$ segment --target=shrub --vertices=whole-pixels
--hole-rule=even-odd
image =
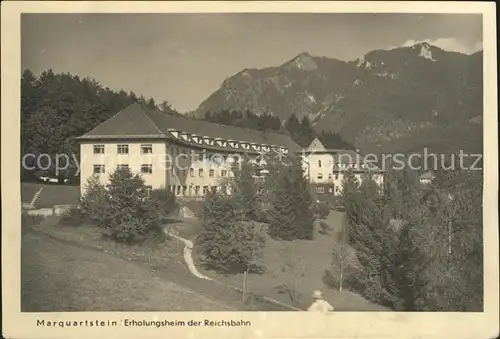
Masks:
[[[327,218],[330,212],[330,208],[328,204],[324,202],[321,202],[316,205],[318,216],[323,219]]]
[[[218,194],[207,194],[204,210],[204,217],[202,223],[202,229],[196,241],[200,249],[201,259],[208,268],[227,274],[232,273],[240,273],[246,271],[261,271],[261,269],[259,261],[262,255],[261,251],[265,241],[264,234],[257,228],[253,222],[247,222],[243,221],[244,211],[238,204],[239,200],[225,195],[217,193]]]
[[[255,211],[254,216],[256,222],[267,223],[269,223],[270,220],[268,215],[267,214],[267,213],[260,209]]]
[[[84,224],[85,224],[87,218],[86,217],[83,211],[79,208],[75,207],[71,207],[71,208],[64,212],[59,222],[61,225],[68,226],[80,226]]]
[[[326,222],[325,221],[321,221],[319,224],[320,226],[319,233],[322,234],[328,234],[332,229],[330,225]]]
[[[142,179],[138,174],[134,174],[127,168],[118,169],[111,174],[109,183],[105,186],[100,184],[97,176],[89,179],[86,192],[81,202],[81,214],[74,215],[74,217],[83,218],[92,224],[104,229],[104,234],[119,242],[140,242],[152,237],[163,239],[161,235],[162,231],[158,209],[159,205],[164,213],[172,208],[172,203],[166,204],[168,195],[160,190],[156,193],[150,194]],[[70,222],[69,215],[65,222]]]
[[[141,177],[137,174],[133,175],[127,167],[122,169],[118,169],[110,175],[110,180],[106,187],[108,198],[103,212],[102,221],[102,225],[105,229],[105,234],[120,242],[135,242],[145,240],[149,235],[161,232],[161,225],[158,212],[152,198]]]
[[[106,207],[108,204],[108,195],[106,189],[100,182],[98,176],[92,176],[87,180],[85,193],[81,199],[80,207],[81,209],[81,217],[85,219],[92,225],[102,227],[104,223],[103,219]]]
[[[38,215],[29,215],[27,212],[23,211],[21,217],[21,226],[24,231],[27,227],[30,227],[38,224],[42,222],[45,218],[45,217]]]
[[[155,209],[164,217],[165,217],[178,210],[178,204],[175,195],[170,190],[163,188],[159,189],[156,189],[151,192],[151,196]]]

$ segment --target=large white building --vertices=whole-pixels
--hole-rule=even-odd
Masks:
[[[327,194],[340,195],[344,176],[349,169],[352,172],[361,184],[364,175],[368,170],[372,175],[372,179],[379,185],[383,185],[383,172],[374,164],[369,162],[359,153],[352,150],[332,149],[327,149],[318,138],[315,138],[307,148],[302,151],[303,163],[305,174],[309,181],[314,187],[317,194]]]
[[[339,171],[335,170],[339,154],[347,151],[334,151],[325,149],[318,140],[314,140],[308,148],[303,150],[287,135],[222,125],[199,120],[165,114],[136,103],[119,112],[83,136],[77,138],[80,143],[81,160],[80,171],[81,193],[84,194],[86,181],[93,175],[98,175],[102,183],[108,182],[110,174],[117,168],[123,166],[129,167],[132,172],[141,174],[146,184],[152,188],[168,188],[178,196],[193,197],[201,197],[209,190],[218,188],[222,181],[232,175],[231,166],[245,155],[257,164],[265,166],[264,154],[271,155],[275,154],[302,153],[305,173],[313,184],[333,184],[334,189],[328,191],[317,187],[317,194],[326,193],[339,194],[338,186],[341,182],[341,169],[347,169],[339,166]],[[351,165],[342,161],[341,166]]]

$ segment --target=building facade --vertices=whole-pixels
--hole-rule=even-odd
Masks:
[[[87,180],[93,175],[97,175],[102,184],[109,180],[109,176],[116,169],[123,166],[128,167],[134,173],[140,173],[146,185],[153,189],[167,188],[178,196],[193,197],[201,197],[210,190],[218,189],[223,181],[232,176],[232,166],[247,156],[254,164],[265,166],[265,154],[286,154],[300,151],[300,147],[286,135],[221,125],[199,120],[165,114],[136,103],[126,108],[81,137],[77,138],[80,144],[81,159],[80,172],[81,194],[84,194]]]
[[[316,188],[316,193],[339,195],[344,172],[349,168],[353,169],[361,181],[361,173],[366,170],[365,165],[361,165],[355,156],[360,156],[352,151],[326,149],[316,138],[307,149],[302,149],[287,135],[260,131],[216,124],[205,121],[169,115],[136,103],[126,108],[81,137],[77,138],[80,144],[81,160],[80,171],[81,195],[85,192],[87,179],[96,174],[103,185],[109,180],[109,176],[116,168],[127,167],[134,173],[140,173],[146,184],[152,189],[167,188],[180,197],[201,197],[210,190],[218,190],[224,181],[233,176],[232,167],[244,157],[248,158],[265,172],[265,157],[275,154],[301,153],[304,166],[304,174]],[[377,172],[374,177],[378,184],[382,182],[382,174]]]
[[[357,152],[351,150],[327,149],[318,138],[315,138],[308,147],[302,151],[302,156],[305,175],[311,183],[316,194],[328,194],[336,196],[340,195],[342,190],[342,183],[344,176],[349,169],[352,172],[361,184],[364,174],[368,172],[372,175],[372,178],[380,187],[383,183],[383,172],[374,164],[368,162]]]

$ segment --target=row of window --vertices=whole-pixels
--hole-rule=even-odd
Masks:
[[[316,188],[316,193],[323,194],[325,193],[325,187],[323,186],[319,186],[317,187]],[[335,190],[335,192],[337,194],[339,193],[339,189],[338,186],[335,186],[335,189],[334,188],[332,187],[328,187],[328,192],[331,193]]]
[[[318,173],[317,175],[317,179],[321,180],[322,178],[323,180],[323,173]],[[332,179],[332,173],[329,173],[328,175],[328,179]],[[335,174],[335,179],[336,181],[339,177],[339,175],[337,174]]]
[[[187,133],[179,131],[171,131],[172,135],[176,138],[181,139],[185,141],[192,142],[199,144],[205,143],[206,145],[213,146],[221,147],[242,148],[248,150],[253,149],[257,151],[263,151],[268,152],[272,149],[276,151],[280,150],[285,154],[289,151],[282,147],[277,146],[273,145],[263,145],[255,143],[241,141],[231,140],[223,140],[223,139],[207,137],[194,135],[190,135]]]
[[[342,168],[356,168],[358,167],[357,164],[351,164],[337,163],[336,166]],[[322,168],[323,162],[322,160],[318,160],[318,168]],[[333,161],[331,159],[329,162],[329,166],[331,166],[333,165]],[[366,164],[362,164],[361,167],[364,168],[366,167]]]
[[[93,173],[96,174],[104,174],[105,172],[105,165],[99,164],[95,165],[93,165]],[[150,164],[142,164],[141,167],[141,173],[146,174],[152,174],[152,165]],[[129,164],[121,164],[117,166],[118,169],[122,169],[129,168]]]
[[[153,149],[152,144],[141,144],[141,154],[151,154],[153,153]],[[129,145],[127,144],[118,144],[117,147],[117,153],[120,154],[129,154]],[[104,154],[105,152],[105,145],[101,144],[97,145],[93,145],[93,153],[96,154]]]
[[[200,189],[202,189],[202,193],[203,195],[207,194],[210,190],[214,193],[217,189],[217,186],[204,186],[197,185],[193,186],[193,192],[189,192],[189,194],[200,195]],[[176,185],[178,186],[172,185],[174,186],[169,186],[169,190],[176,195],[181,195],[181,193],[184,195],[188,195],[188,187],[184,185],[185,186]]]
[[[96,174],[101,174],[105,173],[105,165],[99,164],[97,164],[93,166],[93,173]],[[152,174],[152,165],[150,164],[142,164],[141,167],[141,173],[146,174]],[[223,177],[227,177],[228,175],[228,171],[226,170],[221,170],[220,172],[220,176]],[[116,166],[119,169],[129,168],[129,164],[121,164]],[[198,176],[200,177],[204,177],[204,169],[198,169]],[[215,177],[215,170],[213,169],[209,169],[209,177]],[[193,168],[190,168],[190,176],[193,177],[195,176],[195,172]]]
[[[221,170],[220,172],[220,176],[223,177],[227,177],[228,173],[228,171],[226,170]],[[200,177],[204,177],[204,169],[200,169],[202,168],[198,169],[198,176]],[[209,169],[209,177],[215,177],[215,170],[213,169]],[[195,172],[193,168],[190,168],[189,171],[191,177],[193,177],[195,176]]]
[[[129,145],[125,144],[117,144],[117,153],[123,155],[129,154]],[[141,147],[141,154],[153,154],[153,149],[151,144],[141,144],[140,149]],[[93,154],[105,154],[105,144],[93,145]],[[187,151],[177,148],[173,148],[172,152],[174,157],[181,154],[187,154]],[[201,161],[205,158],[203,153],[198,153],[198,160]],[[237,163],[238,162],[238,158],[234,157],[232,162]],[[227,162],[228,156],[223,156],[224,162]]]

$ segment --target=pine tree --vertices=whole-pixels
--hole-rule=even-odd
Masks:
[[[308,184],[304,177],[303,170],[300,157],[290,156],[282,162],[274,164],[274,168],[267,180],[272,183],[270,190],[270,209],[267,211],[270,216],[270,235],[284,240],[305,239],[312,239],[313,233],[313,225],[314,217],[312,207],[312,199],[308,188]]]
[[[393,260],[398,242],[397,234],[389,225],[389,220],[384,212],[384,208],[381,203],[376,184],[367,176],[360,186],[353,174],[348,172],[344,179],[343,195],[349,227],[349,244],[355,250],[359,265],[358,269],[345,278],[350,289],[354,290],[370,300],[392,308],[398,301],[398,293],[393,268]]]
[[[254,167],[247,155],[245,155],[241,163],[237,165],[235,163],[232,167],[232,171],[234,175],[233,186],[234,184],[235,199],[239,199],[243,210],[243,216],[245,220],[256,220],[259,209],[259,203],[255,181],[253,177],[254,171]]]
[[[269,227],[269,233],[271,237],[286,240],[292,240],[296,239],[295,231],[297,223],[295,212],[295,204],[294,197],[291,196],[292,185],[283,168],[281,173],[268,177],[273,183],[269,199],[270,207],[267,212],[269,216],[268,219],[270,220]]]
[[[402,216],[403,210],[403,206],[402,193],[398,186],[399,184],[397,174],[395,171],[390,171],[385,174],[384,180],[384,193],[385,205],[389,207],[389,210],[391,218],[400,219]]]
[[[359,191],[359,182],[350,168],[344,175],[342,180],[341,197],[343,206],[347,214],[348,219],[349,223],[356,224],[357,222],[357,218],[355,208],[356,198]]]
[[[310,121],[307,116],[303,116],[302,120],[301,121],[301,130],[300,130],[302,135],[301,139],[301,146],[305,147],[309,145],[313,140],[315,138],[316,134],[312,126]]]
[[[159,108],[162,112],[167,114],[171,112],[172,108],[171,109],[171,105],[168,101],[164,100],[163,100],[160,105]]]
[[[203,261],[206,266],[211,269],[228,274],[262,269],[259,259],[261,258],[262,254],[261,250],[265,242],[265,238],[263,236],[253,223],[245,222],[242,208],[239,200],[230,195],[224,193],[225,189],[215,193],[210,192],[206,195],[204,207],[204,211],[202,223],[202,229],[196,240],[197,245],[200,249],[200,253]]]
[[[153,98],[149,98],[151,99],[148,99],[146,105],[151,109],[156,109],[157,107],[154,99]]]
[[[116,169],[111,175],[110,173],[109,182],[106,186],[108,201],[106,205],[106,209],[103,214],[104,230],[105,234],[120,242],[132,242],[143,241],[150,235],[158,235],[162,233],[159,216],[149,192],[144,184],[144,181],[140,175],[134,174],[127,168]]]
[[[304,175],[301,158],[294,155],[290,155],[290,175],[291,189],[290,193],[291,197],[294,201],[295,208],[294,208],[297,221],[296,228],[296,237],[299,239],[306,239],[311,240],[313,237],[314,227],[313,222],[314,224],[313,202],[309,189],[309,184]]]
[[[426,280],[423,273],[428,266],[428,258],[418,246],[412,236],[413,228],[411,224],[406,224],[400,229],[398,246],[393,259],[393,273],[395,280],[397,298],[393,306],[394,309],[401,311],[420,311],[425,309],[425,292]]]

